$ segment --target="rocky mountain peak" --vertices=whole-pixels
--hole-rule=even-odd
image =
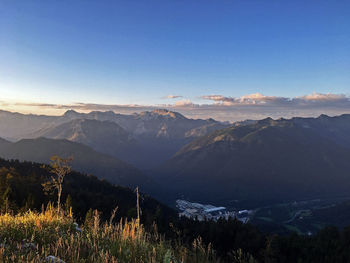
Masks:
[[[157,109],[150,112],[150,111],[141,112],[139,115],[141,118],[147,120],[152,119],[156,119],[160,117],[171,119],[185,119],[185,117],[181,114],[176,112],[170,111],[166,109]]]
[[[67,110],[64,114],[63,116],[66,117],[70,118],[74,118],[80,115],[81,114],[73,110]]]

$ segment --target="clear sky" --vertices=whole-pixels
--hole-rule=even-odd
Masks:
[[[350,1],[297,0],[289,1],[265,0],[209,0],[181,0],[71,1],[30,1],[0,0],[0,100],[11,101],[70,104],[76,102],[107,104],[135,104],[150,105],[175,102],[164,97],[170,95],[181,95],[183,99],[196,103],[209,103],[199,97],[214,94],[232,97],[240,97],[247,94],[260,93],[270,96],[295,97],[315,93],[350,94]]]

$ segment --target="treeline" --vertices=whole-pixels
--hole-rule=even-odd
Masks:
[[[327,227],[315,235],[309,236],[302,236],[294,233],[289,235],[283,236],[262,233],[258,228],[250,224],[243,224],[236,220],[221,220],[217,222],[208,221],[200,222],[187,219],[177,219],[177,212],[146,195],[141,195],[140,201],[141,211],[141,222],[151,231],[156,224],[158,231],[163,234],[172,243],[180,242],[192,246],[193,242],[199,238],[206,244],[211,244],[223,262],[264,262],[268,263],[281,262],[350,262],[350,227],[340,230],[334,227]],[[64,180],[62,197],[64,210],[72,207],[75,217],[80,223],[84,223],[86,215],[91,215],[91,211],[97,209],[101,214],[102,219],[108,220],[113,209],[118,207],[115,221],[123,217],[136,218],[137,213],[136,206],[136,195],[134,191],[127,188],[116,186],[92,176],[71,172]],[[11,211],[15,213],[22,212],[32,209],[40,211],[43,205],[56,201],[55,195],[46,195],[41,184],[50,179],[51,174],[44,165],[29,162],[9,161],[0,159],[0,212]]]
[[[101,218],[105,220],[109,219],[112,210],[117,207],[116,220],[127,217],[130,218],[135,218],[137,213],[136,208],[136,195],[134,191],[128,188],[113,185],[106,181],[97,178],[93,176],[72,171],[65,179],[63,183],[62,204],[67,208],[71,206],[75,217],[79,223],[84,222],[87,212],[96,209],[101,213]],[[45,165],[29,162],[22,162],[15,160],[7,161],[0,158],[0,209],[3,213],[6,210],[14,213],[23,212],[32,209],[39,211],[50,202],[57,202],[57,193],[47,194],[44,190],[42,184],[50,180],[52,175]],[[146,195],[141,195],[140,199],[141,211],[141,220],[146,225],[152,225],[154,221],[160,229],[166,228],[168,224],[178,217],[175,211]]]
[[[189,242],[199,236],[201,237],[206,244],[211,243],[219,256],[226,262],[231,262],[237,255],[237,251],[242,250],[244,262],[287,263],[315,263],[350,262],[350,226],[340,230],[335,227],[326,227],[316,234],[311,236],[301,235],[294,233],[287,235],[264,234],[256,227],[250,224],[244,224],[239,221],[233,219],[228,221],[222,220],[215,222],[198,222],[190,220],[180,220],[179,227],[182,231],[182,240]],[[255,261],[249,261],[252,257]]]

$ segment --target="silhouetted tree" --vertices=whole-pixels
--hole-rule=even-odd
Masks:
[[[57,207],[58,213],[60,213],[61,203],[62,187],[65,176],[70,173],[71,169],[70,163],[72,162],[73,158],[71,157],[64,159],[56,155],[50,158],[51,162],[50,163],[49,171],[54,175],[52,177],[51,175],[51,180],[43,184],[44,190],[47,191],[57,190],[58,197],[57,198]]]

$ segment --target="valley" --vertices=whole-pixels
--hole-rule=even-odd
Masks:
[[[350,263],[350,0],[290,1],[173,1],[109,1],[103,0],[51,1],[0,0],[0,263]]]
[[[319,199],[314,199],[275,204],[261,207],[256,207],[248,209],[244,209],[243,207],[231,206],[226,207],[200,204],[191,202],[184,200],[176,200],[176,207],[178,211],[178,216],[200,221],[207,220],[214,220],[212,221],[235,219],[245,224],[248,222],[259,227],[263,232],[283,235],[287,235],[291,232],[295,232],[301,235],[313,235],[317,233],[322,229],[328,226],[338,226],[340,229],[346,226],[350,219],[350,197],[343,197],[341,198]],[[337,218],[341,214],[341,219]]]
[[[123,115],[112,112],[79,113],[71,110],[60,116],[24,115],[7,112],[0,113],[0,121],[5,124],[0,127],[0,137],[7,138],[12,134],[12,141],[0,139],[0,154],[2,158],[36,162],[48,163],[50,156],[57,154],[63,157],[74,156],[73,168],[80,172],[94,175],[113,184],[139,189],[175,209],[177,199],[189,200],[189,207],[181,209],[181,213],[189,218],[199,217],[203,219],[235,218],[240,219],[238,211],[252,211],[244,222],[248,221],[267,231],[281,233],[296,231],[301,234],[314,233],[331,222],[340,227],[343,225],[331,220],[327,213],[337,208],[346,207],[338,198],[346,195],[350,186],[348,178],[350,150],[350,115],[331,117],[323,115],[317,118],[267,119],[256,121],[229,123],[218,122],[212,119],[204,120],[189,119],[178,113],[165,110],[157,110],[131,115]],[[189,212],[192,206],[190,200],[200,203],[209,203],[216,207],[226,207],[219,217],[200,212]],[[138,157],[148,164],[144,165],[137,161]],[[22,129],[23,119],[27,125],[27,129]],[[18,129],[24,133],[19,135]]]

